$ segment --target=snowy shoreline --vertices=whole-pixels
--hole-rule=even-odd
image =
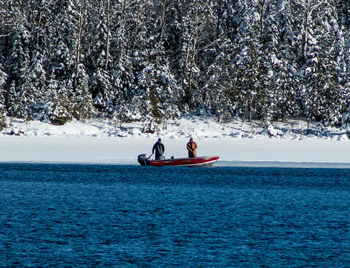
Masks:
[[[247,131],[243,126],[237,127],[237,123],[233,124],[219,124],[212,120],[197,120],[184,120],[174,124],[170,124],[166,130],[162,130],[159,135],[142,133],[142,126],[136,124],[118,128],[110,124],[96,121],[87,123],[72,122],[62,126],[55,126],[36,121],[26,122],[19,120],[13,120],[10,127],[2,131],[0,137],[0,162],[57,163],[119,164],[137,165],[137,155],[143,153],[150,155],[152,147],[157,138],[161,137],[166,148],[165,157],[185,157],[187,153],[185,147],[187,141],[190,136],[194,137],[199,146],[198,155],[220,155],[220,160],[216,166],[262,166],[301,167],[337,167],[346,168],[350,167],[350,143],[345,134],[336,132],[328,137],[306,136],[300,136],[298,133],[274,137],[260,134],[254,134],[254,131]],[[20,135],[8,135],[11,131]]]

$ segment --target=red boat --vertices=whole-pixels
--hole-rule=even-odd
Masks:
[[[175,158],[160,160],[149,160],[146,156],[145,154],[142,154],[138,156],[138,162],[143,166],[184,166],[188,167],[205,166],[212,166],[219,158],[219,156],[206,156],[191,158]]]

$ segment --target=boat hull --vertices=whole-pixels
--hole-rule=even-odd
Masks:
[[[184,166],[189,167],[212,166],[219,158],[219,156],[207,156],[191,158],[165,159],[167,160],[152,160],[144,159],[144,158],[140,160],[140,156],[144,156],[140,154],[139,158],[139,162],[140,164],[145,166],[147,165],[152,166],[156,166],[160,167],[165,166],[180,166],[178,167]]]

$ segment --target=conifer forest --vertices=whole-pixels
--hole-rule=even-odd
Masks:
[[[322,123],[326,126],[339,126],[350,121],[350,0],[0,0],[0,118],[13,117],[63,124],[71,119],[84,120],[93,117],[115,120],[119,122],[144,121],[160,122],[190,114],[216,117],[220,122],[237,118],[244,120],[281,121],[293,118]]]

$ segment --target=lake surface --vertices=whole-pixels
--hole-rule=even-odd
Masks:
[[[350,169],[342,169],[222,167],[204,168],[159,168],[135,166],[100,165],[30,164],[7,163],[0,166],[0,266],[31,266],[94,267],[98,266],[133,267],[263,267],[298,267],[302,266],[333,267],[350,267]]]

